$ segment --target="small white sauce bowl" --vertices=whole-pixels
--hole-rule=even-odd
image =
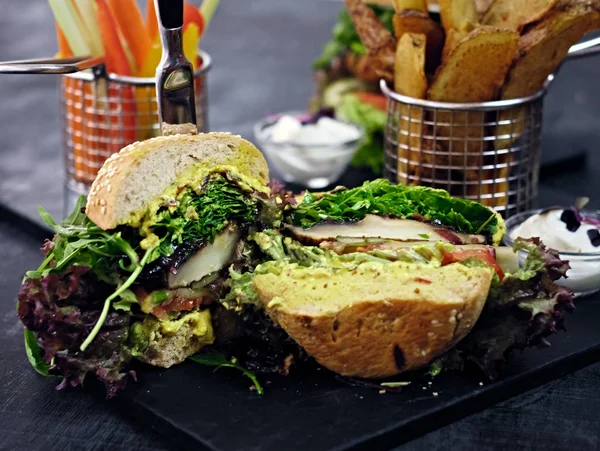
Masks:
[[[567,273],[568,278],[556,281],[557,284],[565,286],[573,290],[576,296],[586,296],[600,291],[600,246],[597,252],[583,252],[579,253],[558,251],[562,260],[568,260],[571,267]],[[544,211],[540,209],[527,211],[511,217],[506,221],[507,232],[503,240],[505,245],[512,247],[514,242],[512,234],[516,228],[532,216]],[[590,217],[600,219],[600,211],[583,210],[582,215]],[[527,255],[527,251],[519,251],[519,259],[522,266]],[[543,243],[543,237],[540,237]]]
[[[301,119],[308,117],[307,113],[295,112],[286,112],[265,118],[254,125],[254,133],[258,146],[265,154],[268,161],[279,173],[285,182],[298,184],[311,189],[321,189],[334,183],[343,175],[356,152],[364,136],[364,129],[354,124],[342,121],[338,121],[355,128],[358,133],[358,138],[333,143],[296,144],[292,142],[274,142],[270,139],[269,130],[282,116],[291,116]]]

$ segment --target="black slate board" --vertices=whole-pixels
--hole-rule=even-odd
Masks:
[[[400,444],[501,401],[575,371],[600,359],[600,294],[577,302],[576,313],[567,318],[568,333],[561,332],[551,340],[552,347],[541,350],[533,349],[513,355],[501,381],[481,385],[458,374],[443,374],[433,379],[431,386],[427,380],[413,383],[401,392],[380,394],[376,389],[352,386],[324,370],[313,369],[296,372],[286,378],[275,378],[262,397],[249,390],[249,381],[236,372],[224,369],[213,375],[212,369],[189,362],[166,371],[141,371],[138,384],[132,384],[120,398],[127,410],[139,418],[148,418],[165,434],[189,449],[234,450],[277,450],[382,449]]]
[[[224,369],[213,375],[212,369],[188,362],[167,371],[144,367],[138,372],[139,384],[132,383],[116,400],[121,406],[121,412],[133,416],[137,421],[163,433],[166,438],[183,447],[190,449],[233,450],[285,450],[374,449],[391,448],[504,400],[575,371],[600,360],[600,294],[577,301],[576,313],[567,317],[568,333],[561,332],[552,339],[553,347],[513,354],[501,381],[481,384],[457,374],[443,374],[433,379],[413,383],[398,393],[387,392],[382,395],[377,389],[354,386],[323,369],[308,368],[296,371],[286,378],[278,377],[267,382],[265,395],[261,397],[249,389],[250,382],[235,371]],[[40,242],[49,231],[0,203],[0,215]],[[568,204],[571,196],[544,186],[540,190],[541,204]]]

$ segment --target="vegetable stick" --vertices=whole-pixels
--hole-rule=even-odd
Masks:
[[[204,20],[204,30],[201,32],[204,33],[208,27],[219,4],[221,0],[203,0],[203,1],[200,7],[200,11]]]
[[[89,42],[92,56],[96,57],[104,54],[104,51],[96,18],[96,11],[94,7],[94,3],[89,0],[74,0],[75,7],[78,13],[78,17],[85,28],[89,37]]]
[[[137,69],[141,68],[145,61],[148,50],[151,46],[151,41],[141,13],[135,0],[109,0],[110,7],[119,26],[121,32],[132,54]]]
[[[186,29],[183,34],[183,49],[185,57],[191,62],[194,67],[196,65],[196,61],[198,44],[201,32],[199,27],[195,23],[191,23]]]
[[[184,5],[184,19],[183,30],[185,31],[189,25],[194,24],[198,27],[199,35],[202,35],[204,28],[204,19],[199,9],[193,5],[186,2]]]
[[[108,51],[105,56],[107,71],[121,75],[132,75],[132,71],[128,61],[126,53],[118,34],[117,22],[106,0],[95,0],[98,8],[97,14],[100,32],[104,48]]]
[[[155,7],[154,0],[147,0],[146,7],[146,25],[150,39],[153,43],[158,35],[158,22]]]
[[[162,54],[162,49],[159,37],[157,36],[148,53],[145,61],[140,70],[138,74],[141,77],[152,77],[155,75],[156,69],[160,61]]]
[[[60,58],[65,58],[72,57],[73,55],[72,51],[66,38],[60,27],[57,22],[56,26],[58,47]]]
[[[66,38],[72,51],[75,56],[82,56],[92,54],[87,31],[79,18],[74,5],[70,0],[48,0],[50,6],[55,18]]]
[[[108,90],[110,122],[116,128],[110,132],[111,140],[109,149],[113,152],[117,152],[123,147],[135,141],[136,137],[135,128],[136,121],[135,114],[135,98],[131,86],[122,85],[115,82],[110,82]],[[106,0],[96,0],[98,8],[98,21],[104,48],[109,50],[106,55],[106,66],[108,71],[123,75],[131,75],[132,71],[127,58],[124,47],[119,39],[116,20]]]

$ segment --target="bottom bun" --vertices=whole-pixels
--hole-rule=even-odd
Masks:
[[[259,275],[254,278],[254,286],[268,314],[301,346],[323,366],[341,375],[368,378],[383,378],[424,366],[455,345],[468,334],[478,319],[487,298],[492,278],[492,271],[486,268],[469,268],[458,263],[439,268],[418,266],[404,263],[386,264],[365,264],[354,270],[314,268],[305,268],[289,265],[278,275],[273,274]]]

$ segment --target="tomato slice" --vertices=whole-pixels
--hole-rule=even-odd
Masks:
[[[385,111],[387,110],[387,100],[385,96],[381,94],[377,93],[367,92],[354,92],[353,95],[363,102],[371,105],[380,110]]]
[[[192,298],[174,297],[173,299],[161,305],[156,307],[152,310],[152,314],[158,318],[162,320],[166,320],[169,312],[173,312],[190,311],[200,306],[204,300],[202,297],[196,298]]]
[[[480,261],[494,269],[494,270],[502,282],[504,274],[496,260],[496,256],[495,249],[491,247],[486,248],[474,249],[463,249],[457,248],[452,251],[448,251],[444,252],[444,257],[442,262],[442,266],[463,261],[472,258]]]

